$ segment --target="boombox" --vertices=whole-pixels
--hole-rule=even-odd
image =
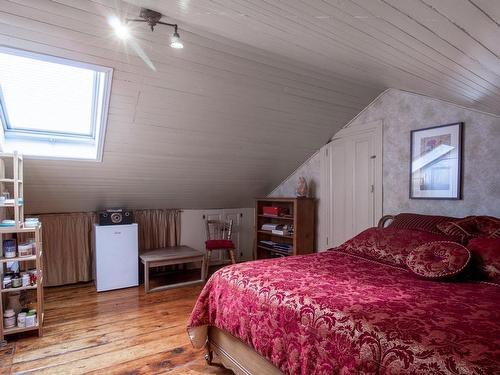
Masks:
[[[99,225],[103,226],[108,225],[116,225],[133,224],[133,218],[132,211],[121,209],[107,209],[100,212],[99,215]]]

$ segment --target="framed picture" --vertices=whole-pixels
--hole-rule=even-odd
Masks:
[[[411,131],[410,181],[410,199],[461,199],[462,139],[463,123],[454,123],[428,128],[415,130]]]

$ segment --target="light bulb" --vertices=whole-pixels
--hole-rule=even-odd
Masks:
[[[170,40],[170,47],[176,49],[182,49],[183,47],[183,43],[181,42],[179,34],[176,32],[174,32],[174,33]]]
[[[120,21],[116,16],[112,16],[108,20],[109,25],[113,28],[116,34],[120,39],[125,40],[129,38],[130,36],[130,32],[127,26]]]

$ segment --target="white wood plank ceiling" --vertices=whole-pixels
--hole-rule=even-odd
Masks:
[[[64,0],[0,0],[0,44],[112,67],[114,71],[109,118],[102,163],[48,160],[27,160],[25,164],[25,191],[27,211],[34,213],[85,211],[103,207],[144,207],[211,208],[252,207],[253,197],[267,193],[379,93],[380,88],[336,76],[258,49],[190,27],[181,33],[185,46],[184,50],[173,50],[168,45],[168,36],[173,30],[159,27],[152,34],[143,23],[135,31],[135,39],[156,67],[156,71],[151,69],[126,45],[116,39],[106,20],[111,14],[127,14],[131,17],[137,16],[139,9],[126,3],[112,1]]]
[[[372,0],[318,1],[169,0],[155,1],[71,0],[0,0],[0,44],[108,66],[115,68],[103,163],[29,160],[26,164],[26,199],[28,212],[86,211],[108,206],[202,208],[251,206],[253,197],[267,193],[373,99],[387,87],[406,89],[494,113],[500,114],[500,27],[500,2],[495,0]],[[178,21],[185,49],[170,50],[167,37],[171,30],[159,27],[153,34],[143,25],[135,29],[136,40],[157,68],[154,72],[129,48],[114,38],[105,20],[111,13],[136,17],[139,9],[130,2],[165,13],[167,20]]]
[[[390,87],[409,90],[498,114],[500,109],[500,0],[281,0],[130,0],[131,2],[155,9],[184,22],[267,51],[271,51],[305,64],[311,64],[320,69],[344,78],[353,80],[377,87]]]

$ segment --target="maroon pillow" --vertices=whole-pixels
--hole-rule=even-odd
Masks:
[[[460,242],[465,243],[470,239],[478,235],[478,227],[476,219],[476,216],[469,216],[462,219],[457,220],[438,223],[436,227],[445,234],[449,236],[456,237],[460,238]]]
[[[383,263],[403,268],[406,268],[406,257],[411,250],[422,244],[433,241],[449,241],[453,239],[442,234],[434,234],[426,231],[402,229],[389,227],[385,228],[370,228],[362,232],[338,247],[337,250],[363,257],[379,261]]]
[[[484,237],[480,238],[475,238],[469,242],[468,247],[472,254],[473,258],[473,270],[475,274],[479,276],[479,277],[488,281],[500,284],[500,238],[489,238]]]
[[[450,278],[457,275],[465,269],[470,259],[471,255],[468,249],[461,245],[455,242],[445,241],[437,241],[424,244],[412,250],[408,255],[406,262],[409,269],[415,274],[420,277],[428,279],[443,279]]]
[[[436,227],[439,223],[456,221],[461,219],[451,217],[441,216],[425,215],[409,213],[402,213],[395,216],[393,220],[389,225],[388,228],[409,229],[414,229],[427,231],[433,233],[439,234],[443,233]]]
[[[486,216],[477,216],[476,219],[477,226],[481,237],[500,238],[500,219],[494,217]]]

